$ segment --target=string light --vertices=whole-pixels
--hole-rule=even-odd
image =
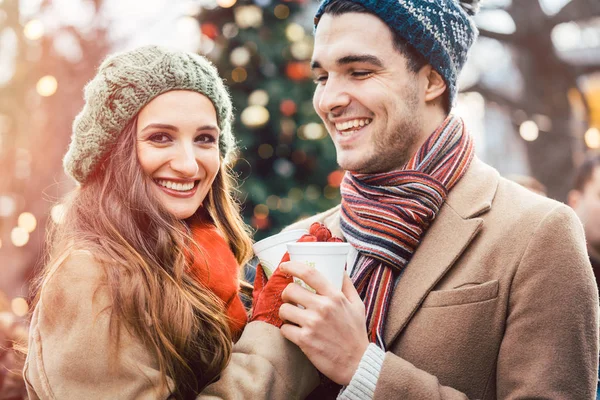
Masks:
[[[248,104],[250,105],[267,106],[269,99],[268,93],[264,90],[259,89],[252,92],[248,98]]]
[[[26,24],[24,28],[24,36],[28,39],[34,41],[40,39],[44,34],[45,29],[43,23],[37,19],[33,19]]]
[[[234,16],[236,23],[241,29],[252,28],[257,28],[263,25],[263,18],[262,9],[255,5],[246,5],[244,6],[238,6],[234,11]]]
[[[19,317],[23,317],[26,316],[29,310],[29,307],[26,300],[24,298],[20,297],[15,297],[11,302],[11,308],[13,313]]]
[[[44,97],[48,97],[54,95],[57,90],[58,83],[55,77],[50,75],[48,75],[43,77],[37,82],[36,87],[38,94]]]
[[[263,159],[267,159],[273,156],[274,151],[273,147],[269,144],[261,144],[258,149],[258,153],[261,158]]]
[[[274,9],[274,15],[279,19],[285,19],[289,16],[290,12],[289,7],[285,5],[281,4],[278,4]]]
[[[37,225],[37,221],[35,217],[32,213],[28,212],[24,212],[19,215],[18,220],[18,226],[22,228],[29,233],[33,232],[35,229]]]
[[[29,239],[29,233],[24,229],[20,227],[15,227],[11,232],[11,240],[14,246],[18,247],[22,247],[26,245],[28,243]]]
[[[267,197],[266,202],[267,207],[271,210],[275,210],[279,207],[281,200],[278,196],[274,195],[271,195]]]
[[[289,23],[285,31],[287,39],[291,42],[297,42],[301,40],[305,37],[305,32],[303,27],[296,23]]]
[[[539,136],[539,130],[538,125],[533,121],[529,120],[524,122],[520,126],[519,131],[522,138],[527,141],[531,142],[536,140]]]
[[[298,134],[301,139],[308,140],[318,140],[323,139],[326,135],[326,131],[322,124],[312,122],[300,127]]]
[[[299,201],[303,199],[304,195],[304,193],[301,189],[297,188],[293,188],[289,190],[288,195],[289,198],[295,201]]]
[[[584,137],[586,146],[590,148],[591,149],[600,149],[600,130],[597,128],[591,127],[593,128],[588,129]]]
[[[254,207],[254,216],[256,216],[258,218],[266,218],[269,214],[269,208],[267,205],[261,204],[259,204]]]
[[[233,6],[238,1],[236,0],[217,0],[217,5],[222,8],[229,8]]]
[[[264,126],[269,120],[270,116],[268,110],[264,107],[256,105],[252,105],[243,110],[240,117],[241,120],[244,125],[250,128],[258,128]]]
[[[250,60],[251,56],[250,52],[247,48],[243,47],[238,47],[231,51],[230,60],[233,65],[240,67],[247,65]]]
[[[244,82],[247,78],[247,71],[242,67],[236,67],[232,72],[232,80],[237,83],[239,83]]]

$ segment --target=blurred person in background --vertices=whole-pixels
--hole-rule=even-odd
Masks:
[[[66,212],[64,222],[53,229],[48,260],[39,280],[29,334],[29,345],[24,374],[30,399],[190,399],[217,377],[230,358],[232,343],[246,323],[247,315],[239,296],[239,268],[249,257],[252,244],[232,193],[234,180],[229,169],[236,149],[232,130],[232,106],[228,92],[213,65],[199,55],[149,46],[107,57],[85,89],[85,106],[74,121],[71,143],[63,162],[66,171],[79,185],[65,200]]]
[[[296,386],[313,385],[312,399],[454,399],[479,398],[487,400],[513,398],[594,399],[596,390],[598,338],[598,293],[586,251],[583,229],[571,207],[540,196],[500,176],[497,171],[474,156],[472,137],[462,120],[450,112],[457,93],[457,78],[478,32],[472,19],[478,6],[474,0],[324,0],[317,13],[312,67],[316,83],[313,104],[335,144],[338,164],[347,171],[341,187],[341,205],[288,228],[307,228],[320,221],[355,247],[355,257],[349,261],[350,279],[346,279],[340,293],[321,274],[301,263],[283,262],[264,288],[265,292],[275,277],[291,273],[316,290],[316,294],[294,284],[280,282],[284,304],[279,307],[281,334],[300,347],[319,372],[340,386],[297,381]],[[294,380],[283,371],[277,371],[278,380]],[[228,373],[226,369],[218,385],[226,383]]]
[[[594,155],[586,158],[576,172],[573,188],[569,193],[568,198],[568,204],[573,208],[583,224],[586,238],[588,252],[595,275],[597,283],[600,283],[600,155]]]

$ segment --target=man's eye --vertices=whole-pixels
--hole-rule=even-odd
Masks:
[[[170,136],[165,133],[156,133],[151,136],[150,136],[149,140],[156,143],[166,143],[170,141],[172,141],[171,140]]]
[[[321,75],[314,78],[314,83],[317,84],[324,84],[327,80],[327,76],[325,75]]]
[[[361,78],[368,77],[372,75],[372,72],[370,71],[355,71],[351,74],[355,77]]]

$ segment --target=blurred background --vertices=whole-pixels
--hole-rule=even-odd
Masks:
[[[75,186],[63,173],[61,160],[69,143],[72,120],[83,104],[82,89],[106,54],[146,44],[160,44],[208,55],[230,86],[236,110],[235,131],[243,154],[235,166],[241,178],[240,196],[246,221],[254,228],[256,241],[305,216],[324,210],[340,202],[339,187],[344,172],[337,169],[334,147],[311,105],[313,86],[309,65],[313,45],[312,24],[317,2],[303,0],[0,0],[0,310],[20,318],[28,313],[28,284],[43,256],[46,224],[61,223],[61,197]],[[549,197],[565,202],[573,170],[587,153],[600,152],[600,0],[484,0],[476,20],[481,33],[459,82],[462,90],[456,110],[467,122],[476,140],[477,155],[505,175],[533,177],[543,184]]]

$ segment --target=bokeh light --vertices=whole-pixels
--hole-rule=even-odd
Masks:
[[[251,28],[257,28],[263,25],[263,17],[261,8],[255,5],[247,5],[243,6],[239,6],[234,9],[234,15],[237,26],[242,29]]]
[[[291,23],[286,27],[286,31],[285,31],[287,39],[291,42],[297,42],[301,40],[305,37],[305,32],[304,28],[300,25],[296,23]]]
[[[44,35],[45,31],[44,25],[40,20],[36,19],[32,19],[25,25],[24,30],[24,36],[28,39],[34,41],[40,39]]]
[[[229,8],[233,6],[238,1],[236,0],[217,0],[217,5],[222,8]]]
[[[55,77],[50,75],[47,75],[41,78],[40,78],[36,85],[36,89],[39,95],[46,97],[52,96],[57,91],[58,83]]]
[[[63,222],[65,213],[65,206],[62,204],[57,204],[52,207],[50,214],[52,221],[56,224],[60,224]]]
[[[266,107],[269,101],[269,97],[268,93],[264,90],[259,89],[254,91],[253,91],[248,98],[248,104],[251,105],[256,105]]]
[[[230,58],[231,63],[236,66],[241,67],[246,66],[250,60],[251,56],[250,52],[247,48],[243,47],[238,47],[231,51]]]
[[[11,240],[14,246],[18,247],[22,247],[26,245],[29,241],[29,233],[24,229],[20,227],[16,227],[12,229],[11,234]]]
[[[236,67],[232,72],[232,80],[237,83],[239,83],[244,82],[247,78],[248,75],[246,70],[242,67]]]
[[[258,153],[261,158],[263,159],[267,159],[273,156],[274,152],[274,151],[273,147],[269,144],[261,144],[258,149]]]
[[[19,215],[18,220],[18,226],[30,233],[34,231],[37,225],[37,220],[35,216],[31,213],[29,212],[24,212]]]
[[[279,19],[285,19],[289,16],[290,12],[289,7],[285,5],[281,4],[278,4],[274,9],[274,15]]]
[[[587,130],[584,137],[587,147],[591,149],[600,149],[600,131],[598,128],[592,127]]]
[[[520,125],[519,131],[522,138],[527,141],[535,141],[539,136],[539,130],[538,125],[533,121],[529,120],[524,122]]]
[[[23,317],[26,316],[29,310],[29,306],[27,302],[24,298],[20,297],[15,297],[11,302],[11,309],[14,314],[19,317]]]
[[[268,216],[270,211],[268,206],[264,204],[259,204],[254,207],[254,216],[256,216],[258,218],[263,218]]]
[[[267,109],[264,107],[256,105],[252,105],[243,110],[241,114],[240,118],[243,124],[249,128],[258,128],[263,126],[269,121],[270,115]]]
[[[298,131],[298,134],[301,139],[308,140],[319,140],[325,138],[327,134],[325,127],[321,124],[312,122],[300,127]]]
[[[15,212],[16,206],[15,200],[12,197],[8,196],[0,196],[0,217],[7,217],[11,216]]]

